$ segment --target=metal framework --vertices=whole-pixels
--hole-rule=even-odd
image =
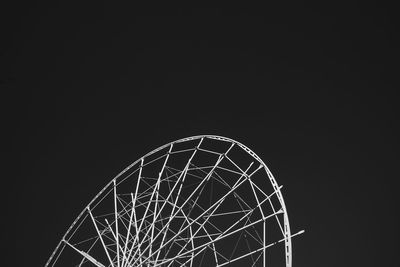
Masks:
[[[251,150],[237,141],[223,137],[211,135],[202,135],[182,139],[169,143],[152,151],[130,165],[107,184],[82,211],[69,228],[44,266],[95,266],[99,267],[172,266],[292,266],[292,251],[291,238],[303,232],[291,234],[287,212],[281,190],[270,171],[261,159]]]

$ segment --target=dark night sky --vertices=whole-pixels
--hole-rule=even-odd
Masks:
[[[11,239],[11,255],[18,258],[18,263],[11,266],[43,266],[63,234],[81,210],[107,182],[129,164],[151,150],[170,141],[197,134],[216,134],[236,139],[253,149],[268,165],[283,189],[293,231],[305,229],[307,233],[294,240],[294,266],[395,266],[399,221],[396,207],[398,170],[398,101],[394,76],[397,63],[398,34],[395,30],[393,7],[376,4],[323,6],[295,6],[287,2],[281,6],[257,8],[232,7],[199,9],[164,7],[146,8],[109,2],[90,5],[29,2],[25,5],[3,7],[0,76],[7,130],[11,137],[5,142],[12,146],[13,173],[8,177],[12,190],[3,187],[12,225],[6,236]]]

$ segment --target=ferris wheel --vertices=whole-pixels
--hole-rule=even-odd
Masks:
[[[270,171],[261,159],[251,150],[237,141],[223,137],[211,135],[202,135],[181,139],[164,145],[150,152],[130,165],[108,183],[90,202],[73,222],[49,258],[45,266],[91,266],[104,267],[165,266],[281,266],[291,267],[292,263],[292,251],[291,238],[303,232],[291,234],[287,212],[281,190]]]

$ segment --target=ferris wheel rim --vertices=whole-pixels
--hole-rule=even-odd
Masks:
[[[85,212],[98,198],[105,190],[121,176],[145,158],[150,156],[165,148],[174,144],[206,138],[210,139],[223,141],[232,143],[237,145],[259,162],[262,166],[262,167],[266,172],[271,183],[276,191],[278,197],[281,202],[281,206],[284,216],[285,249],[286,261],[286,266],[292,266],[292,255],[291,251],[292,247],[291,242],[291,236],[290,227],[287,210],[283,196],[281,191],[275,179],[270,170],[262,159],[258,155],[245,145],[240,142],[230,138],[218,135],[206,134],[204,135],[197,135],[183,138],[173,141],[171,141],[150,151],[136,160],[121,171],[104,186],[91,200],[82,210],[69,227],[54,250],[47,262],[45,266],[47,267],[57,251],[60,247],[63,242],[75,225],[79,219],[83,216]]]

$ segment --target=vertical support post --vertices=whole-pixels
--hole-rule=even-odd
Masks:
[[[266,267],[266,220],[264,220],[263,225],[263,248],[264,246],[263,251],[263,267]]]
[[[119,252],[119,236],[118,225],[117,208],[117,200],[116,183],[116,179],[113,180],[114,188],[114,207],[116,231],[116,244],[117,262],[117,266],[120,267]]]
[[[144,166],[144,158],[141,158],[141,162],[138,176],[138,180],[136,186],[135,194],[134,198],[132,194],[131,193],[132,199],[132,209],[135,209],[136,205],[137,198],[139,189],[139,185],[141,178],[142,170]],[[129,253],[127,257],[128,259],[129,260],[135,244],[136,240],[139,240],[139,230],[137,222],[136,212],[134,212],[135,228],[135,236],[132,242],[131,248],[129,249]],[[124,266],[125,267],[129,266],[129,261],[127,261]],[[138,246],[138,250],[140,251],[140,246]],[[143,221],[145,216],[144,216],[142,221]],[[141,257],[140,260],[141,262]]]

